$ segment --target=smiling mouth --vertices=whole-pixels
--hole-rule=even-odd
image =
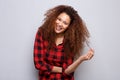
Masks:
[[[56,30],[58,31],[62,30],[62,27],[60,26],[56,26]]]

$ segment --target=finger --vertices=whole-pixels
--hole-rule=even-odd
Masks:
[[[91,56],[92,55],[94,55],[94,50],[92,48],[90,51]]]
[[[94,49],[93,48],[90,48],[89,52],[90,51],[94,52]]]
[[[91,48],[91,50],[94,54],[94,49]]]
[[[89,59],[90,59],[94,56],[93,52],[90,52],[88,55]]]
[[[90,55],[90,60],[93,56],[95,55]]]

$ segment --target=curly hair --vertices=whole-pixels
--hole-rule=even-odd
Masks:
[[[51,46],[54,42],[55,44],[55,40],[57,36],[54,30],[55,23],[56,19],[59,15],[60,14],[63,12],[64,12],[70,16],[71,20],[70,24],[68,28],[64,33],[64,50],[66,57],[75,56],[76,54],[80,54],[80,51],[82,51],[84,44],[84,42],[88,40],[89,36],[89,33],[87,28],[82,19],[78,14],[76,10],[72,7],[67,5],[60,5],[58,6],[57,6],[53,8],[48,10],[45,14],[46,17],[44,19],[44,23],[40,26],[39,31],[42,31],[43,38],[48,41],[49,45],[48,44],[48,49],[53,48],[53,46]]]

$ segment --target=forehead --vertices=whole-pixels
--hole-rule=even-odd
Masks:
[[[66,13],[64,12],[60,14],[59,13],[58,18],[62,18],[61,19],[70,21],[70,16]]]
[[[67,13],[63,12],[59,14],[58,17],[65,17],[70,18],[70,17]]]

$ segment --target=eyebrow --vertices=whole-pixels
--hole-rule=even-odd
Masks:
[[[61,17],[58,17],[56,18],[62,20],[63,23],[68,24],[70,23],[63,20],[62,19]]]

